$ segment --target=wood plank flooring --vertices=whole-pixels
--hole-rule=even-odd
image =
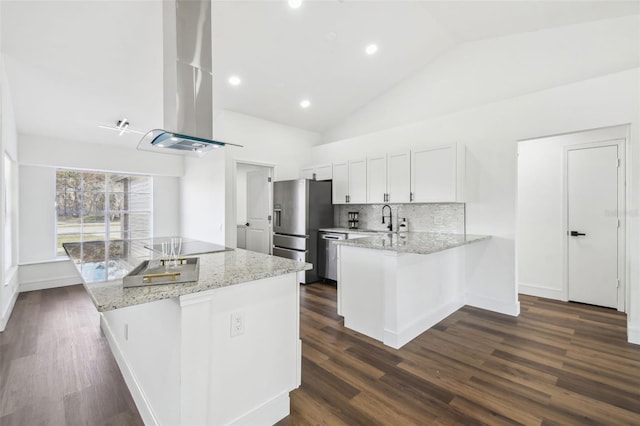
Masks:
[[[344,328],[342,320],[336,314],[336,287],[321,284],[302,286],[301,309],[301,334],[303,343],[302,386],[291,394],[291,415],[279,425],[425,425],[474,424],[579,425],[596,424],[619,425],[640,425],[640,347],[626,343],[626,316],[613,310],[520,295],[521,315],[516,318],[468,307],[463,308],[399,350],[389,348],[374,340]]]
[[[143,425],[141,419],[122,376],[99,326],[99,316],[82,285],[24,293],[20,294],[11,317],[4,332],[0,333],[0,425]]]
[[[613,310],[520,295],[522,314],[515,318],[468,307],[461,309],[400,350],[391,349],[374,340],[344,328],[335,308],[336,288],[320,283],[301,287],[301,334],[303,342],[302,386],[291,394],[291,415],[281,421],[280,425],[404,425],[487,424],[578,425],[589,424],[640,425],[640,347],[626,343],[626,316]],[[99,316],[81,285],[20,294],[6,332],[0,333],[0,425],[141,425],[141,420],[99,326]]]

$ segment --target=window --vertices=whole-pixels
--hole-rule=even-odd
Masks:
[[[152,178],[148,176],[115,174],[87,171],[57,170],[56,175],[57,255],[65,255],[62,243],[69,242],[106,241],[144,239],[152,237]]]

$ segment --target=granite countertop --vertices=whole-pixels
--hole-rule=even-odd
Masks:
[[[161,254],[144,247],[157,241],[121,241],[106,242],[65,243],[65,249],[83,278],[83,283],[98,311],[106,311],[125,307],[204,291],[311,269],[311,264],[239,249],[230,249],[214,253],[198,254],[200,261],[198,281],[173,284],[163,284],[138,287],[124,288],[122,278],[143,261],[160,258]]]
[[[387,233],[390,231],[382,231],[362,229],[344,228],[320,228],[319,231],[324,232],[342,233],[347,234],[351,233],[352,234],[356,233],[359,234],[370,234],[374,235]]]
[[[431,233],[425,232],[409,232],[405,233],[382,233],[374,236],[355,239],[335,240],[332,244],[351,246],[372,249],[394,251],[400,253],[429,254],[476,242],[490,239],[492,237],[481,235],[459,234]]]

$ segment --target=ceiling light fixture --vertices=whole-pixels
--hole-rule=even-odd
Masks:
[[[311,103],[308,99],[305,99],[300,102],[300,106],[304,109],[310,107]]]
[[[371,55],[375,54],[378,50],[378,46],[375,44],[370,44],[365,48],[365,52],[367,55]]]
[[[242,82],[241,78],[240,77],[236,75],[233,75],[228,78],[228,83],[233,86],[239,86]]]
[[[100,128],[116,131],[119,133],[119,137],[126,133],[146,134],[144,132],[130,127],[130,123],[126,117],[122,119],[117,121],[115,125],[107,125],[101,124],[97,126]]]
[[[295,9],[296,9],[300,8],[302,4],[302,0],[288,0],[288,4],[290,8]]]

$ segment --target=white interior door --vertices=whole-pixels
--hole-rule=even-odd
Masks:
[[[619,160],[618,145],[611,145],[567,150],[567,167],[568,269],[568,300],[615,308],[618,308],[618,258],[619,218],[618,205],[618,174]]]
[[[270,213],[270,193],[269,170],[267,168],[259,170],[247,172],[247,213],[246,246],[247,250],[270,254],[270,239],[271,235],[269,215]]]

